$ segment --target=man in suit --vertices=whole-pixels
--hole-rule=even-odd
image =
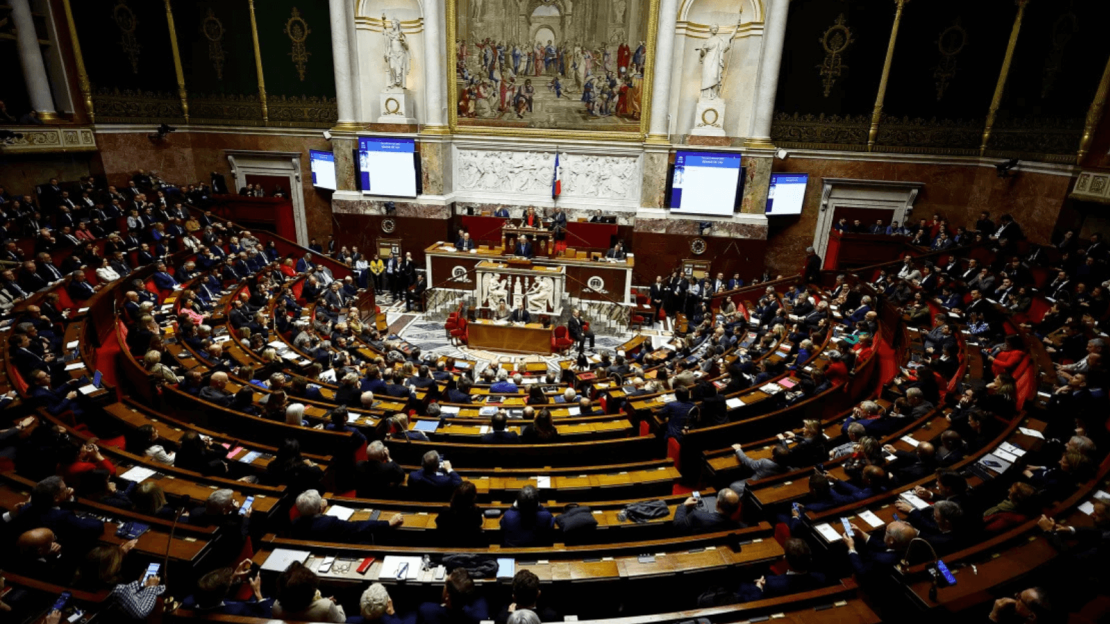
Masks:
[[[522,377],[518,374],[514,376],[513,381],[509,381],[508,371],[503,369],[498,372],[498,381],[490,386],[490,393],[497,394],[514,394],[519,392],[519,385],[522,381]]]
[[[71,281],[66,287],[67,292],[72,300],[76,303],[84,302],[93,296],[99,290],[103,287],[103,284],[98,284],[95,288],[86,280],[86,276],[84,270],[76,270],[71,275]]]
[[[273,600],[264,598],[261,589],[261,575],[257,574],[252,578],[248,578],[251,571],[251,562],[245,559],[237,568],[225,567],[214,570],[204,575],[198,580],[194,593],[186,597],[182,604],[183,608],[193,610],[205,617],[209,614],[271,619]],[[244,581],[252,588],[252,597],[248,600],[230,600],[232,586],[239,588]]]
[[[156,286],[160,289],[165,290],[173,290],[179,285],[177,280],[170,274],[168,272],[165,264],[159,261],[156,265],[156,271],[152,276]]]
[[[803,278],[806,283],[818,283],[820,279],[821,266],[822,260],[813,247],[808,247],[806,250],[805,266],[803,272]]]
[[[403,516],[399,513],[393,514],[388,521],[368,520],[353,522],[326,515],[328,503],[316,489],[310,489],[297,496],[295,504],[299,517],[292,522],[292,535],[294,539],[337,541],[345,543],[373,543],[376,534],[387,529],[397,527],[403,524]]]
[[[752,473],[749,477],[737,481],[729,485],[730,489],[742,494],[746,489],[747,483],[784,473],[791,468],[785,462],[790,450],[783,445],[775,445],[772,449],[772,454],[771,458],[752,459],[747,456],[740,444],[733,444],[732,447],[735,452],[740,463]]]
[[[422,498],[441,500],[447,500],[458,485],[462,483],[462,477],[454,471],[449,461],[441,461],[437,451],[429,451],[423,455],[421,468],[409,473],[408,486],[415,492],[419,493]]]
[[[1049,537],[1058,550],[1070,554],[1077,562],[1090,562],[1093,566],[1091,570],[1101,570],[1101,566],[1094,565],[1094,562],[1102,562],[1110,551],[1110,502],[1096,498],[1092,500],[1093,511],[1089,514],[1094,526],[1075,527],[1057,523],[1054,519],[1042,515],[1037,524]],[[1101,576],[1106,576],[1103,570]]]
[[[68,487],[61,476],[50,476],[37,483],[33,489],[28,503],[18,506],[10,513],[12,533],[18,535],[33,529],[44,528],[48,529],[74,553],[80,553],[95,545],[104,534],[104,523],[96,519],[77,516],[73,511],[61,506],[73,498],[74,490]]]
[[[475,242],[470,237],[469,232],[463,232],[461,236],[455,241],[455,249],[462,251],[470,251],[476,249]]]
[[[515,323],[527,323],[531,322],[531,315],[524,307],[523,301],[521,302],[516,309],[512,312],[511,321]]]
[[[674,438],[681,441],[684,431],[688,424],[689,413],[694,406],[690,401],[689,390],[686,386],[679,386],[674,392],[675,400],[665,405],[659,414],[667,423],[667,429],[666,438]]]
[[[606,252],[606,258],[610,259],[624,261],[627,257],[627,255],[623,248],[623,245],[619,240],[614,246]]]
[[[514,255],[530,258],[533,258],[533,249],[531,244],[527,235],[524,235],[519,239],[514,248]]]
[[[850,326],[854,327],[858,323],[864,320],[866,314],[872,310],[871,305],[871,297],[866,295],[861,298],[861,305],[852,312],[850,316],[846,319],[846,323]]]
[[[406,311],[410,311],[414,305],[419,309],[423,309],[423,295],[427,288],[424,274],[420,274],[417,279],[416,283],[412,287],[406,291]],[[472,240],[470,245],[473,245]]]
[[[903,521],[894,521],[883,528],[875,529],[869,534],[863,532],[853,525],[852,534],[843,536],[848,549],[849,563],[859,579],[884,580],[901,560],[913,539],[917,537],[918,531],[908,523]],[[856,540],[861,538],[864,540],[858,552],[856,548],[857,544]]]
[[[490,418],[491,431],[482,435],[479,440],[484,444],[510,444],[519,442],[519,436],[517,432],[507,430],[507,416],[503,410],[500,410]]]
[[[357,480],[357,495],[362,498],[392,498],[384,493],[405,483],[405,474],[403,468],[390,458],[388,448],[380,441],[375,440],[367,446],[367,460],[358,464],[356,468]]]
[[[10,269],[6,269],[0,273],[0,290],[4,291],[8,299],[12,300],[13,302],[27,297],[29,293],[18,284],[14,274]]]
[[[32,385],[30,395],[37,405],[45,407],[52,415],[56,416],[66,411],[71,411],[79,418],[83,412],[77,401],[79,395],[73,388],[78,380],[70,380],[55,389],[51,389],[51,376],[44,369],[36,369],[31,373],[30,378]]]
[[[688,534],[693,534],[727,530],[736,527],[739,523],[731,519],[739,508],[740,500],[739,496],[733,489],[725,488],[718,493],[716,497],[689,497],[676,510],[673,521],[673,525],[677,532]]]
[[[936,325],[924,337],[924,346],[927,353],[931,355],[940,355],[946,345],[956,343],[956,339],[953,334],[952,327],[946,322],[946,318],[942,315],[937,315],[935,318]]]
[[[1019,225],[1014,220],[1010,214],[1005,214],[1001,216],[998,228],[988,237],[992,240],[1000,240],[1004,239],[1013,242],[1023,240],[1024,236]]]
[[[421,604],[417,609],[416,620],[422,624],[473,624],[490,619],[488,603],[476,590],[474,582],[465,568],[457,568],[448,575],[441,600]]]
[[[510,214],[507,208],[502,206],[495,212],[493,216],[501,218],[510,218]]]
[[[582,344],[588,337],[589,341],[589,350],[595,349],[595,333],[591,330],[586,330],[583,322],[581,319],[581,314],[578,308],[572,309],[572,315],[568,322],[567,327],[569,335],[576,344]]]
[[[61,280],[64,276],[62,272],[53,264],[51,255],[48,253],[39,253],[36,257],[35,265],[37,274],[46,282],[51,283]]]
[[[223,407],[227,407],[231,405],[233,395],[225,390],[228,380],[228,375],[224,372],[216,372],[211,376],[209,384],[200,391],[199,395],[202,399]]]
[[[26,261],[20,270],[17,279],[19,286],[25,291],[29,293],[33,293],[45,288],[51,283],[41,276],[34,261]]]
[[[650,298],[651,304],[654,309],[653,321],[659,317],[661,308],[664,304],[667,293],[667,286],[663,281],[661,276],[657,276],[655,281],[650,288]]]
[[[783,545],[787,571],[781,574],[762,577],[754,582],[742,584],[737,594],[740,602],[747,602],[774,598],[817,589],[827,584],[825,575],[817,572],[811,572],[812,562],[812,552],[806,541],[796,538],[790,538]]]

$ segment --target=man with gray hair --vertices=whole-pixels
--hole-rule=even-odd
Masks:
[[[366,391],[368,392],[363,392],[360,396],[360,403],[363,409],[371,409],[374,403],[375,398],[373,392]]]
[[[305,426],[306,424],[304,420],[305,406],[300,403],[293,403],[288,406],[285,411],[285,420],[286,424],[296,426]]]
[[[918,419],[924,416],[933,409],[934,405],[925,399],[923,391],[919,388],[915,387],[911,387],[905,392],[906,405],[909,409],[909,417],[913,419]]]
[[[299,516],[292,523],[292,535],[294,539],[307,540],[317,540],[347,543],[372,543],[376,532],[403,525],[403,515],[395,514],[386,521],[373,520],[349,521],[326,514],[328,503],[317,490],[313,489],[301,493],[296,499],[295,506]]]
[[[852,535],[845,534],[843,538],[848,549],[849,562],[858,579],[875,580],[886,579],[895,566],[903,559],[912,540],[918,536],[918,530],[905,521],[895,521],[886,525],[885,529],[877,529],[867,534],[852,524]],[[862,538],[863,542],[857,552],[856,538]]]
[[[422,459],[422,467],[409,474],[408,484],[411,489],[427,499],[444,500],[448,499],[456,487],[463,482],[460,475],[454,471],[449,461],[442,461],[439,453],[433,450],[425,453]]]
[[[74,492],[60,476],[52,476],[44,479],[36,484],[32,491],[29,503],[4,514],[0,524],[11,529],[9,533],[13,538],[31,529],[40,528],[50,529],[61,543],[74,552],[83,552],[83,548],[91,548],[103,534],[104,522],[95,519],[78,517],[72,510],[63,509],[59,506],[73,497]]]
[[[1077,374],[1082,374],[1087,375],[1090,371],[1098,369],[1101,365],[1101,359],[1105,344],[1103,340],[1099,338],[1095,338],[1088,341],[1087,348],[1087,355],[1071,364],[1055,364],[1057,375],[1057,380],[1060,385],[1066,384]]]
[[[385,587],[379,583],[374,583],[364,591],[360,599],[360,615],[364,624],[368,624],[380,621],[384,624],[400,624],[401,619],[396,617],[392,601]]]
[[[498,373],[498,381],[490,386],[490,392],[496,394],[514,394],[519,392],[519,384],[515,381],[520,378],[519,374],[514,376],[514,382],[509,381],[509,372],[502,368]]]
[[[217,527],[220,538],[214,543],[211,562],[216,566],[232,564],[234,559],[241,553],[249,535],[251,508],[240,514],[240,505],[231,489],[217,489],[211,493],[203,506],[195,508],[191,511],[188,517],[189,524],[205,527]]]
[[[367,460],[359,463],[356,467],[356,490],[359,498],[393,498],[397,495],[388,492],[405,484],[405,473],[402,467],[392,460],[388,449],[382,441],[376,439],[367,446]]]

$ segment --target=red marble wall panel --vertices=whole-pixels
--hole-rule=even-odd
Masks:
[[[707,251],[698,257],[690,251],[690,242],[697,237],[684,235],[637,232],[632,235],[631,251],[635,253],[635,265],[633,273],[633,286],[649,285],[654,282],[656,276],[661,275],[666,278],[674,268],[679,267],[683,259],[711,260],[713,273],[724,272],[728,278],[738,271],[746,282],[760,276],[764,268],[763,258],[767,251],[767,241],[755,239],[745,239],[706,237]]]
[[[233,182],[226,154],[226,150],[250,150],[300,153],[307,230],[309,237],[324,241],[333,231],[330,206],[331,192],[312,187],[308,154],[309,149],[330,150],[330,143],[320,136],[304,136],[192,132],[179,132],[168,135],[164,140],[155,142],[147,138],[147,132],[137,133],[98,133],[96,138],[100,149],[100,162],[110,183],[125,184],[136,169],[155,170],[168,181],[186,184],[209,180],[212,170],[224,174],[230,186]]]
[[[938,213],[954,226],[973,224],[981,210],[989,210],[995,220],[1003,213],[1012,214],[1030,240],[1041,243],[1049,242],[1072,182],[1071,177],[1024,171],[1005,179],[998,178],[995,168],[973,164],[937,164],[849,161],[801,158],[775,161],[776,172],[808,173],[810,177],[801,215],[796,217],[775,217],[770,220],[766,263],[777,273],[797,272],[803,260],[805,248],[812,243],[820,206],[824,178],[913,181],[925,184],[915,203],[914,219],[928,218]]]
[[[377,239],[401,239],[403,252],[412,252],[414,260],[420,268],[424,268],[424,249],[438,241],[455,240],[448,236],[448,219],[430,219],[414,217],[393,217],[396,227],[393,233],[382,232],[381,225],[384,215],[334,214],[336,242],[340,245],[357,246],[361,252],[377,249]]]

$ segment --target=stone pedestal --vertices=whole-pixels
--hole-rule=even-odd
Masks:
[[[721,98],[710,99],[702,98],[697,102],[694,124],[690,134],[698,136],[726,136],[723,126],[725,115],[725,100]]]
[[[384,124],[417,124],[416,120],[413,114],[413,98],[406,89],[387,89],[380,93],[380,107],[381,114],[378,118],[377,123]]]

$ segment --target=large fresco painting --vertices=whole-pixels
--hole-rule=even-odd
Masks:
[[[643,108],[650,0],[457,0],[455,31],[455,109],[458,125],[571,130],[635,131],[640,128]]]

